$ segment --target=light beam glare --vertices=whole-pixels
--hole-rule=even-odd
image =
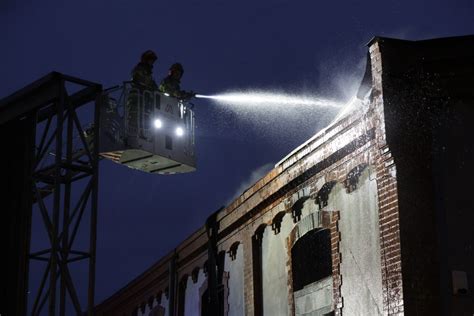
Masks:
[[[244,91],[240,92],[234,92],[215,95],[205,95],[197,94],[196,98],[204,98],[211,99],[218,103],[229,105],[243,106],[247,105],[252,106],[307,106],[330,107],[341,107],[342,104],[329,99],[325,99],[310,95],[302,95],[256,91]]]

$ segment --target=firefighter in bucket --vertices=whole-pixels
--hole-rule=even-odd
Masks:
[[[169,73],[161,82],[159,88],[160,92],[168,94],[171,96],[181,100],[188,100],[195,96],[195,93],[191,91],[188,92],[181,89],[180,85],[180,81],[184,73],[184,67],[179,63],[174,63],[169,69]]]
[[[128,97],[127,104],[127,110],[128,116],[127,116],[129,131],[142,138],[145,138],[143,131],[145,127],[146,121],[145,123],[140,113],[146,113],[151,111],[150,103],[142,97],[146,91],[154,92],[158,90],[158,87],[153,77],[153,66],[157,59],[157,56],[155,52],[151,50],[146,50],[141,56],[140,62],[134,67],[131,74],[132,76],[132,88]]]

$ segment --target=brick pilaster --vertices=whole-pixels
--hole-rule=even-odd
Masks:
[[[242,232],[242,236],[244,264],[243,273],[244,271],[244,295],[245,311],[245,315],[250,316],[254,315],[254,297],[253,270],[252,244],[252,236],[251,227],[247,226]]]
[[[333,211],[331,215],[329,226],[331,237],[332,268],[333,278],[333,299],[334,309],[335,315],[342,315],[343,301],[341,292],[342,278],[340,268],[341,258],[340,247],[340,243],[341,237],[338,224],[340,217],[340,211]]]

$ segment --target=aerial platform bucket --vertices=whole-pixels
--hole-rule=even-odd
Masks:
[[[156,91],[145,90],[135,87],[127,81],[120,90],[119,98],[114,98],[111,93],[104,96],[104,100],[100,115],[100,140],[99,151],[101,156],[134,169],[151,173],[168,174],[186,173],[196,170],[194,144],[194,114],[185,102]]]

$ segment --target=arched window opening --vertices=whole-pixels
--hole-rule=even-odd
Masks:
[[[333,310],[333,292],[332,269],[331,237],[329,229],[313,229],[297,240],[291,250],[293,288],[293,292],[295,304],[295,315],[330,315]]]
[[[263,294],[262,271],[262,241],[264,232],[266,228],[266,224],[261,224],[256,230],[252,238],[252,254],[253,268],[252,266],[253,274],[254,306],[254,316],[263,316]]]
[[[307,285],[320,280],[331,275],[332,271],[331,244],[330,233],[329,229],[316,229],[309,232],[303,236],[296,242],[291,251],[292,257],[293,285],[293,290],[296,291],[303,289]]]

